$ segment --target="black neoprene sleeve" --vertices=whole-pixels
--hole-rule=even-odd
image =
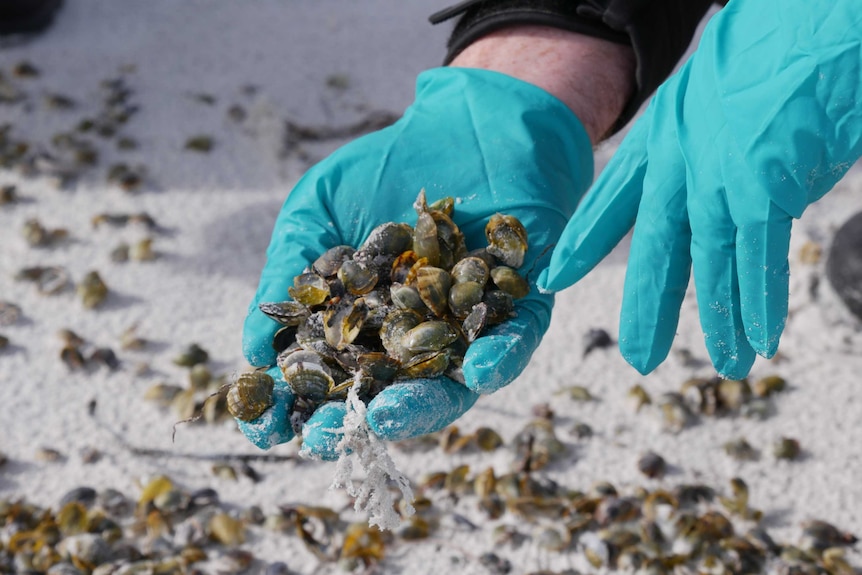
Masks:
[[[631,46],[636,57],[636,90],[614,127],[613,131],[618,131],[636,114],[640,106],[668,76],[688,46],[699,23],[713,0],[467,0],[431,15],[430,21],[436,24],[460,15],[448,43],[447,64],[468,45],[483,36],[503,28],[518,25],[545,25],[588,35]]]

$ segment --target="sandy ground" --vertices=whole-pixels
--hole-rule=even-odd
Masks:
[[[11,344],[0,353],[0,449],[10,460],[0,471],[0,499],[22,498],[51,507],[72,487],[114,488],[135,495],[151,476],[164,473],[188,488],[214,487],[224,501],[274,512],[279,505],[298,503],[344,506],[348,498],[329,489],[333,465],[311,462],[253,463],[263,480],[214,478],[210,462],[185,458],[183,454],[257,454],[232,425],[184,426],[171,443],[172,414],[142,397],[158,381],[185,385],[186,373],[171,360],[193,341],[209,350],[213,372],[233,374],[245,367],[240,351],[241,325],[256,283],[277,210],[309,160],[285,152],[285,120],[311,125],[345,126],[374,109],[399,113],[411,100],[415,74],[440,62],[448,29],[431,27],[424,19],[442,3],[385,1],[251,2],[70,0],[47,35],[0,48],[0,70],[26,59],[41,69],[39,78],[17,81],[31,102],[0,106],[0,122],[12,123],[15,136],[42,145],[98,109],[99,82],[122,75],[141,109],[122,131],[140,142],[137,150],[117,151],[113,140],[97,140],[100,162],[69,189],[59,190],[47,178],[25,179],[13,171],[0,171],[0,184],[16,184],[25,202],[0,208],[0,300],[16,303],[24,311],[18,323],[0,328]],[[710,418],[677,434],[664,432],[648,409],[636,414],[625,398],[630,387],[639,383],[654,395],[676,389],[689,377],[710,374],[692,292],[687,296],[675,348],[667,362],[648,377],[639,376],[612,347],[581,358],[580,341],[589,328],[601,327],[616,334],[626,252],[624,244],[585,280],[559,296],[551,328],[527,370],[512,386],[482,400],[457,424],[465,431],[491,425],[508,441],[531,418],[531,406],[552,401],[568,454],[548,470],[549,477],[581,490],[600,480],[612,481],[621,491],[699,481],[725,491],[731,477],[742,477],[751,489],[751,505],[765,511],[764,523],[778,540],[798,540],[801,520],[820,518],[862,535],[862,406],[857,393],[862,365],[860,330],[822,280],[817,298],[809,288],[824,266],[799,262],[799,248],[810,240],[828,247],[832,232],[859,207],[860,177],[852,174],[795,226],[792,251],[791,315],[780,348],[781,361],[757,361],[751,378],[777,373],[787,379],[791,389],[774,401],[774,414],[763,422],[740,417]],[[472,531],[448,516],[432,540],[394,546],[379,572],[430,573],[489,573],[476,558],[491,547],[491,523],[467,504],[455,509],[480,527]],[[37,265],[64,265],[74,281],[97,269],[112,292],[100,309],[85,310],[72,290],[53,296],[40,296],[32,285],[12,279],[19,268]],[[491,454],[391,451],[398,467],[411,478],[460,465],[506,470],[512,456],[503,450]],[[149,234],[142,226],[92,228],[90,219],[99,212],[148,212],[163,229],[153,234],[156,261],[113,263],[109,251],[121,241],[134,242]],[[244,546],[264,562],[284,561],[297,573],[339,571],[318,561],[296,537],[257,530]],[[59,360],[60,328],[71,328],[94,345],[114,347],[122,367],[71,371]],[[514,573],[585,566],[576,548],[562,555],[531,544],[496,551],[511,561]],[[146,165],[148,177],[140,192],[129,194],[105,182],[106,167],[120,161]],[[53,248],[32,248],[21,238],[24,221],[36,217],[48,228],[68,228],[71,239]],[[650,449],[664,455],[672,469],[663,480],[648,480],[636,470],[637,456]],[[799,438],[805,454],[799,462],[776,461],[770,454],[772,442],[782,436]],[[758,461],[734,462],[721,448],[726,441],[743,436],[762,453]],[[120,334],[133,325],[151,344],[142,351],[119,350]],[[79,104],[71,111],[49,110],[40,103],[43,93],[65,93]],[[216,145],[209,155],[183,150],[187,137],[210,134]],[[598,401],[578,403],[556,392],[574,384],[586,386]],[[566,432],[576,420],[593,426],[595,437],[580,441]],[[324,157],[338,141],[305,147],[309,159]],[[234,103],[247,109],[248,117],[238,124],[225,115]],[[38,452],[48,446],[63,455],[58,461],[44,461]],[[103,453],[98,462],[85,463],[81,454],[91,447]],[[597,153],[599,168],[614,149],[612,142]],[[129,446],[166,452],[146,457],[129,450]],[[274,448],[275,455],[296,454],[296,444]],[[210,106],[193,96],[202,92],[216,98]],[[701,362],[682,362],[682,349]]]

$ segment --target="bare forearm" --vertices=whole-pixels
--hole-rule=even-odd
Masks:
[[[451,62],[450,66],[487,69],[501,72],[541,87],[564,102],[582,122],[593,144],[597,143],[606,136],[634,90],[635,59],[631,47],[554,28],[535,26],[523,26],[503,29],[483,37],[466,48]]]

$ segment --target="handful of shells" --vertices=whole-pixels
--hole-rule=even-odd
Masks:
[[[416,226],[391,222],[376,227],[358,249],[344,245],[330,248],[293,280],[287,301],[259,304],[261,311],[282,325],[272,340],[284,379],[296,397],[290,420],[296,432],[321,403],[346,399],[348,391],[356,382],[360,399],[367,403],[380,391],[398,379],[433,378],[441,375],[463,383],[462,362],[469,345],[487,328],[514,316],[514,300],[526,296],[530,289],[527,280],[516,271],[522,265],[528,245],[525,227],[513,216],[496,214],[486,224],[487,246],[469,252],[462,233],[452,218],[454,199],[447,197],[428,205],[423,189],[414,204],[417,214]],[[241,375],[228,391],[228,410],[237,418],[251,422],[273,404],[273,378],[261,371]]]

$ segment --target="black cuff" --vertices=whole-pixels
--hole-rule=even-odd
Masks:
[[[613,127],[614,133],[630,121],[642,105],[668,76],[687,48],[699,23],[713,0],[467,0],[432,15],[429,19],[434,25],[461,14],[447,45],[448,51],[444,64],[448,64],[468,45],[493,31],[516,25],[541,25],[559,28],[631,46],[636,56],[636,90]]]

